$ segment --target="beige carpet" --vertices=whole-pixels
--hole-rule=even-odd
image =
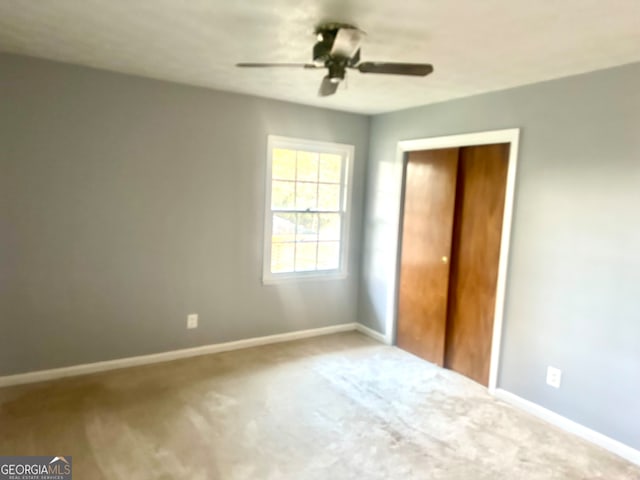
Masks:
[[[501,479],[640,479],[640,468],[489,397],[485,389],[456,374],[433,366],[395,348],[383,346],[355,332],[76,378],[49,383],[0,390],[0,455],[73,455],[75,480],[198,479],[458,479],[462,480]]]

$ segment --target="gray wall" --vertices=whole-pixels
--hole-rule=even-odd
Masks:
[[[383,332],[388,296],[393,239],[398,233],[389,221],[388,206],[397,201],[395,151],[398,140],[518,127],[522,128],[511,247],[499,386],[638,449],[640,444],[640,192],[640,63],[628,66],[374,117],[372,122],[364,236],[363,275],[360,292],[359,317],[366,325]],[[563,369],[563,385],[558,391],[544,384],[547,364]]]
[[[367,154],[369,121],[367,117],[162,82],[11,55],[0,55],[0,375],[99,361],[355,321],[356,315],[365,168]],[[261,279],[266,143],[268,133],[354,144],[356,153],[352,224],[349,279],[263,287]],[[200,313],[200,328],[186,331],[186,315],[192,312]]]

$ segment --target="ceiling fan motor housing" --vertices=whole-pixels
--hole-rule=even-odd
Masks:
[[[328,75],[331,81],[335,83],[338,83],[344,79],[346,73],[346,69],[347,59],[343,60],[329,60],[326,65],[328,69]]]
[[[318,26],[315,32],[318,39],[313,48],[313,62],[317,65],[323,65],[329,70],[328,75],[329,79],[334,83],[338,83],[344,79],[347,67],[353,63],[351,58],[333,53],[334,43],[340,29],[353,29],[357,28],[350,25],[337,23],[331,23]],[[357,58],[356,63],[359,59],[359,48],[357,54]]]

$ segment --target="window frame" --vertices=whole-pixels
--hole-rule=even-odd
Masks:
[[[330,142],[287,137],[274,135],[269,135],[267,142],[267,161],[265,177],[265,196],[262,281],[266,285],[305,280],[321,280],[344,279],[348,274],[348,261],[350,224],[353,183],[353,171],[355,147],[353,145]],[[339,268],[330,270],[317,270],[294,272],[271,273],[272,219],[273,212],[278,210],[272,210],[272,156],[275,148],[341,155],[343,159],[341,189],[341,208],[338,212],[342,215],[340,238],[340,253]]]

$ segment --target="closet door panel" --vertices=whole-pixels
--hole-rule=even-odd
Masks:
[[[473,379],[481,384],[488,385],[495,304],[509,149],[508,143],[460,148],[454,228],[446,342],[445,366]]]
[[[411,152],[408,156],[408,162],[406,167],[399,286],[397,334],[397,345],[402,348],[422,358],[441,366],[444,362],[444,356],[449,280],[449,261],[451,247],[459,148]]]

